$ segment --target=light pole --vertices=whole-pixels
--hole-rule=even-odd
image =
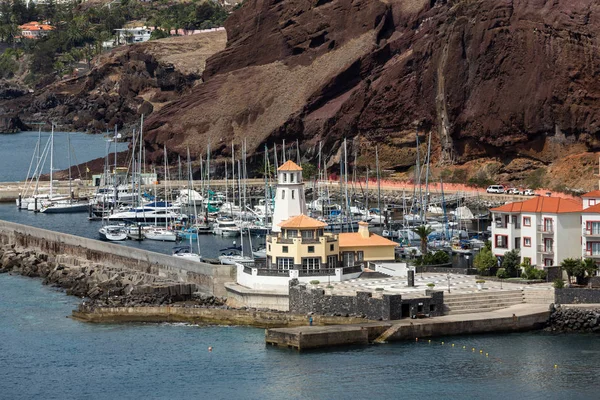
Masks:
[[[448,293],[450,293],[450,273],[447,273],[447,277],[448,289]]]

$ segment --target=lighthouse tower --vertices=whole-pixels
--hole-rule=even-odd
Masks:
[[[304,194],[304,185],[302,181],[302,168],[292,161],[288,160],[278,168],[278,182],[275,201],[275,206],[272,222],[272,232],[281,232],[280,223],[287,220],[292,217],[297,216],[302,214],[306,214],[306,204]]]

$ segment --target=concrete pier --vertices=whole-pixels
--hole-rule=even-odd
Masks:
[[[358,345],[372,342],[381,343],[419,338],[488,333],[535,330],[543,328],[546,324],[550,315],[549,307],[545,305],[533,304],[520,304],[500,310],[483,313],[450,315],[425,319],[410,319],[387,322],[325,327],[309,326],[294,328],[268,329],[265,335],[266,343],[283,347],[289,347],[301,350],[305,349],[324,348],[343,345]]]

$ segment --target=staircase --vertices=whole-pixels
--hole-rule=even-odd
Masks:
[[[450,295],[444,295],[444,306],[446,315],[462,314],[483,312],[487,312],[501,309],[509,307],[513,305],[520,304],[524,302],[523,290],[518,290],[488,291]]]
[[[555,292],[553,288],[537,289],[523,289],[524,301],[525,303],[540,304],[550,304],[554,303],[555,297]]]

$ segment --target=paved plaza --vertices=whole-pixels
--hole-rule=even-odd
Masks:
[[[471,275],[434,273],[415,274],[415,286],[410,288],[407,284],[407,277],[401,277],[377,278],[369,279],[361,278],[340,282],[322,282],[317,286],[326,290],[326,294],[345,295],[353,295],[358,291],[363,291],[390,294],[400,294],[409,297],[412,295],[423,295],[425,290],[430,288],[426,285],[430,283],[435,284],[434,290],[440,290],[447,294],[449,290],[451,294],[479,293],[486,291],[533,290],[542,290],[547,291],[552,290],[552,283],[546,283],[529,285],[521,283],[514,283],[486,280],[481,291],[477,289],[476,277]],[[383,291],[375,290],[382,287]],[[326,288],[329,284],[333,288]]]

